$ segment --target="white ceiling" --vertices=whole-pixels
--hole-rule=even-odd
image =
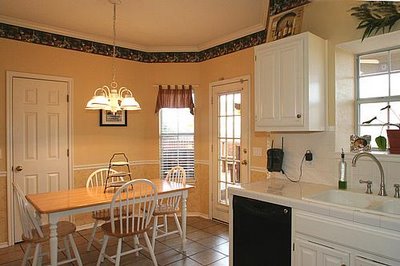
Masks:
[[[211,47],[261,30],[265,28],[268,0],[122,0],[121,4],[117,6],[117,44],[124,47],[146,51],[200,51]],[[0,0],[0,22],[86,39],[112,44],[112,27],[113,7],[108,0]]]

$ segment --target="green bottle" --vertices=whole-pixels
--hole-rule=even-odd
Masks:
[[[339,163],[339,175],[338,188],[341,189],[347,189],[347,184],[346,171],[347,165],[345,161],[345,155],[342,147],[341,159]]]

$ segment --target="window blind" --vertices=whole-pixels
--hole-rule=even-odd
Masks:
[[[186,179],[194,179],[194,133],[173,133],[171,134],[160,134],[160,153],[161,165],[160,169],[162,177],[165,177],[168,171],[173,167],[178,165],[184,168],[186,172]]]

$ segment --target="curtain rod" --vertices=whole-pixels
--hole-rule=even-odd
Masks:
[[[178,86],[178,88],[182,88],[182,86],[189,87],[187,86],[191,85],[193,89],[195,89],[199,87],[199,85],[186,84],[155,84],[154,83],[153,88],[158,89],[160,85],[164,89],[166,89],[169,85],[172,89],[173,88],[176,86]]]

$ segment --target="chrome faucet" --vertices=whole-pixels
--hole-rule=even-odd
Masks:
[[[383,196],[387,196],[386,190],[385,187],[385,181],[383,168],[381,164],[377,159],[375,156],[368,152],[360,152],[353,157],[352,162],[352,166],[355,167],[358,159],[361,157],[368,157],[372,159],[377,165],[379,169],[381,178],[380,187],[378,195]]]

